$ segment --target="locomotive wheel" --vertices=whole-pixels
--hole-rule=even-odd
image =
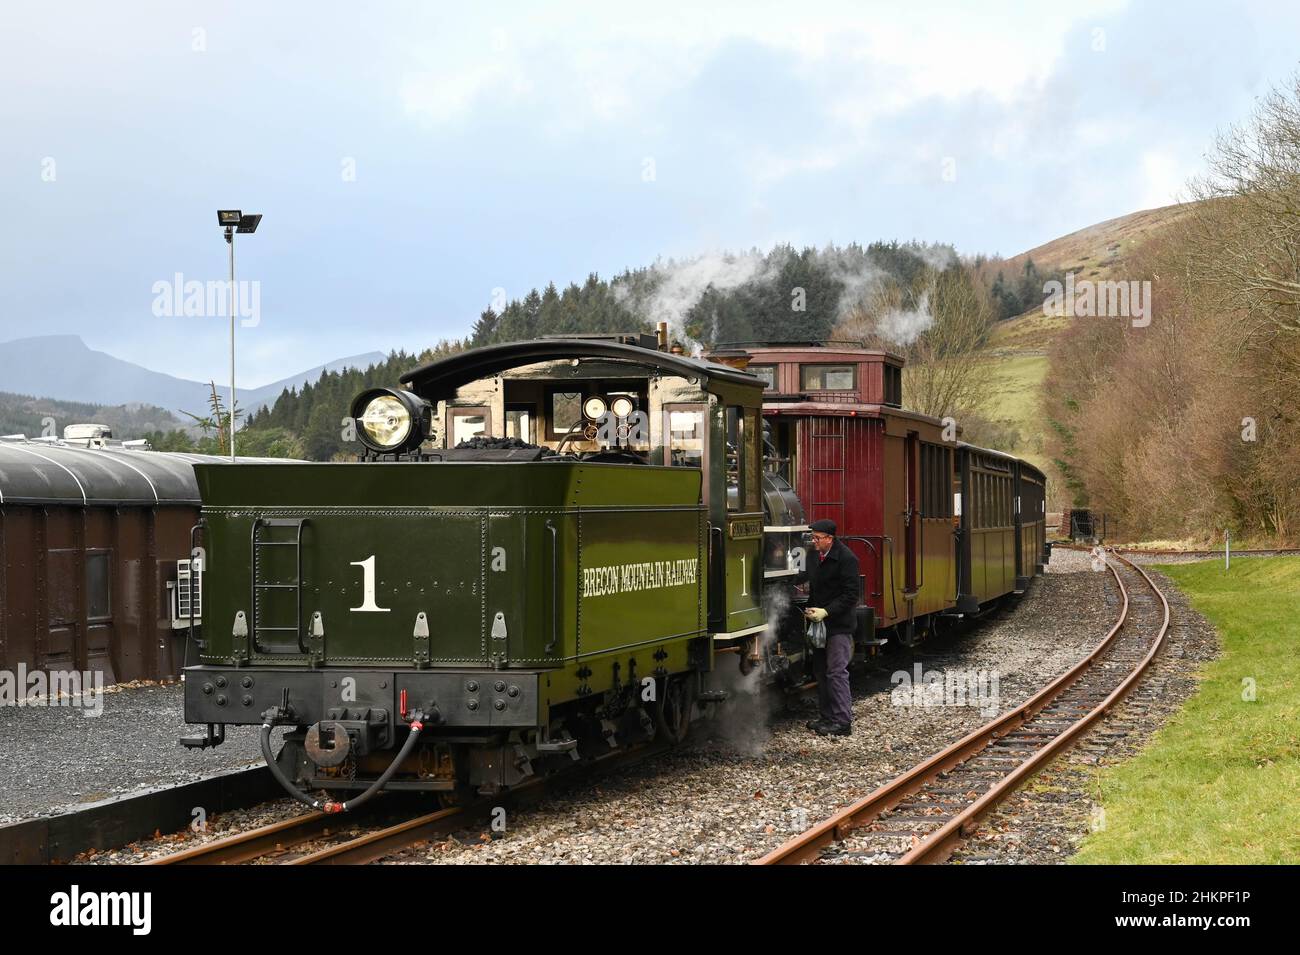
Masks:
[[[672,744],[682,743],[688,734],[694,706],[693,676],[677,676],[668,678],[665,685],[661,686],[659,698],[655,708],[656,723],[662,736]]]

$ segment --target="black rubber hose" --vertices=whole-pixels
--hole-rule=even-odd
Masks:
[[[263,757],[273,776],[292,797],[314,809],[329,813],[340,813],[354,810],[379,792],[414,748],[423,727],[421,715],[417,712],[413,717],[408,737],[396,756],[379,778],[357,797],[342,803],[330,801],[322,802],[301,791],[286,777],[272,754],[270,741],[273,724],[269,721],[263,723],[261,734],[261,746]]]
[[[422,713],[416,712],[412,716],[408,737],[395,758],[375,782],[358,796],[341,804],[334,804],[337,808],[332,810],[327,807],[326,811],[342,812],[354,810],[369,799],[382,788],[395,773],[400,764],[405,760],[412,751],[423,729]]]
[[[262,756],[273,776],[292,797],[316,810],[323,810],[325,805],[299,790],[284,774],[271,751],[271,732],[274,725],[267,720],[262,726],[260,737]]]

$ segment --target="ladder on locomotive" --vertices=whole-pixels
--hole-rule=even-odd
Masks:
[[[254,518],[251,529],[252,598],[252,616],[249,629],[253,648],[256,652],[271,654],[296,654],[309,652],[303,638],[302,621],[302,533],[308,519],[278,518]],[[294,591],[294,625],[264,625],[262,609],[263,594],[271,595],[284,591]],[[269,548],[292,548],[292,566],[296,569],[292,581],[274,577],[266,578],[264,574],[283,568],[286,561],[269,556],[276,551],[262,552]],[[262,645],[258,635],[272,633],[293,633],[295,646],[286,647],[283,643]],[[276,528],[288,528],[294,531],[292,539],[273,539]],[[264,530],[271,532],[272,537],[264,539],[259,533]]]

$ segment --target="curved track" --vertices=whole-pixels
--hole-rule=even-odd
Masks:
[[[893,862],[903,864],[943,862],[983,816],[1087,731],[1138,683],[1162,645],[1170,623],[1169,602],[1143,569],[1115,553],[1118,563],[1108,562],[1122,598],[1121,612],[1106,636],[1090,654],[1028,700],[756,861],[761,865],[843,861]]]

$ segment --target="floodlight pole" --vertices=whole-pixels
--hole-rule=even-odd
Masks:
[[[229,247],[230,349],[230,374],[229,425],[230,458],[232,464],[236,461],[235,438],[235,342],[236,299],[234,243],[234,228],[228,225],[225,230],[225,237]]]

